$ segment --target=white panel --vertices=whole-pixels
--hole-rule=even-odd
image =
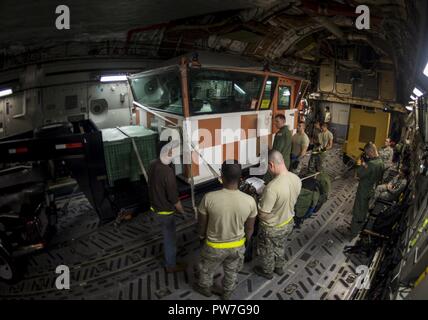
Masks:
[[[257,155],[257,138],[251,138],[246,141],[247,157],[248,161],[252,164],[254,164],[258,163],[259,159],[259,158]]]
[[[295,113],[295,109],[291,110],[286,110],[285,112],[286,124],[291,132],[292,131],[293,135],[296,131],[294,128],[295,119],[294,121],[294,119]]]
[[[199,121],[191,119],[193,120],[185,120],[188,130],[186,131],[189,133],[189,137],[194,145],[197,146],[198,146],[199,142],[199,138],[197,132],[199,128],[198,127],[198,122]]]
[[[241,115],[239,114],[228,114],[221,117],[221,121],[222,135],[221,140],[222,144],[230,143],[241,140],[240,139],[241,133],[240,134],[241,124]],[[235,134],[231,134],[232,130]]]
[[[184,120],[182,125],[183,127],[183,158],[183,162],[188,163],[190,163],[191,159],[191,153],[190,153],[192,149],[189,145],[189,139],[191,139],[191,137],[192,129],[196,130],[198,128],[198,124],[197,121],[191,121],[187,119],[185,120]],[[197,147],[197,143],[193,142],[193,146]]]
[[[220,168],[223,161],[222,160],[222,147],[221,145],[213,147],[207,148],[200,150],[200,152],[203,157],[219,175],[220,173]],[[212,176],[210,169],[208,167],[205,162],[201,159],[199,159],[199,166],[200,176],[203,177],[207,177]]]
[[[258,122],[257,127],[258,131],[257,134],[258,136],[262,135],[261,132],[261,130],[267,130],[267,134],[271,133],[272,123],[272,111],[270,110],[266,111],[260,111],[258,115]]]

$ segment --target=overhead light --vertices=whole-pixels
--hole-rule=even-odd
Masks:
[[[412,110],[413,112],[413,106],[409,106],[411,105],[405,107],[406,109],[407,110],[411,112]]]
[[[425,76],[427,76],[428,78],[428,62],[423,72]]]
[[[412,95],[409,97],[413,100],[417,100],[417,97],[413,95]]]
[[[246,93],[243,89],[236,84],[234,84],[234,86],[235,90],[239,92],[240,94],[245,95]]]
[[[109,76],[101,76],[100,82],[114,82],[123,81],[127,81],[127,76],[125,75],[113,75]]]
[[[272,83],[269,79],[266,83],[266,84],[270,85]]]
[[[3,89],[5,90],[0,90],[0,97],[5,97],[3,96],[11,95],[13,93],[12,89]]]
[[[423,94],[423,92],[419,90],[419,89],[415,87],[413,91],[414,92],[412,93],[418,97],[422,96]]]

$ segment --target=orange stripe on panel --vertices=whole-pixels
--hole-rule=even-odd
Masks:
[[[241,139],[247,139],[252,138],[257,136],[257,116],[258,115],[255,114],[251,115],[242,115],[241,118]],[[250,129],[252,129],[251,133]]]
[[[201,149],[210,147],[221,144],[221,118],[213,118],[211,119],[204,119],[198,121],[199,135],[199,146]],[[205,132],[207,129],[210,134],[210,137],[205,136]]]
[[[191,177],[190,172],[190,167],[192,167],[192,171],[193,177],[199,176],[200,173],[199,168],[199,157],[195,151],[192,151],[192,166],[188,165],[190,164],[184,165],[184,175],[186,178],[190,178]]]
[[[188,81],[188,74],[187,59],[183,57],[182,56],[180,63],[180,68],[181,82],[182,88],[181,86],[182,92],[182,99],[183,105],[184,117],[187,118],[190,116],[189,103]]]
[[[178,124],[178,119],[174,118],[173,118],[166,116],[165,118],[174,123],[174,124]]]
[[[132,111],[133,114],[134,112],[136,119],[136,125],[140,125],[141,123],[140,114],[140,110],[135,108],[133,108]]]
[[[296,111],[294,113],[294,129],[297,129],[298,123],[299,113],[300,112]]]
[[[293,109],[293,108],[297,107],[296,105],[296,101],[298,97],[300,88],[300,81],[295,81],[295,82],[294,86],[292,90],[293,92],[291,108]]]
[[[223,144],[223,161],[228,160],[238,160],[239,162],[239,141],[238,141],[231,143]]]

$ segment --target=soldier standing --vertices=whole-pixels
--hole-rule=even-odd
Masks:
[[[186,264],[176,264],[176,233],[175,212],[186,214],[178,196],[178,189],[176,183],[176,177],[174,171],[170,166],[172,162],[172,149],[163,143],[161,143],[161,151],[159,157],[151,163],[148,176],[149,195],[151,203],[151,209],[155,214],[156,219],[161,226],[163,238],[164,255],[166,272],[171,273],[183,271],[186,269]]]
[[[272,149],[278,151],[282,154],[285,164],[288,170],[290,168],[291,146],[292,136],[291,132],[286,124],[285,116],[283,114],[279,114],[275,116],[275,126],[279,130],[275,135],[273,144]]]
[[[273,271],[281,276],[284,272],[283,268],[285,263],[284,253],[286,237],[291,231],[293,227],[294,207],[301,190],[302,183],[298,176],[288,171],[285,165],[282,154],[275,150],[269,152],[268,165],[268,169],[274,178],[265,188],[259,203],[259,228],[256,249],[260,264],[254,268],[254,272],[259,275],[268,279],[273,279]]]
[[[298,174],[300,173],[302,165],[302,160],[305,155],[309,145],[309,138],[305,132],[305,122],[300,122],[297,129],[297,133],[293,135],[292,140],[292,163],[291,165],[293,173]]]
[[[213,282],[214,273],[222,266],[224,271],[222,299],[229,299],[236,286],[237,274],[243,266],[244,255],[245,251],[245,241],[251,239],[257,214],[257,206],[254,198],[240,191],[238,187],[241,175],[241,166],[236,160],[232,163],[224,162],[221,169],[223,184],[223,189],[218,191],[207,193],[203,198],[198,208],[199,214],[199,227],[201,239],[205,241],[200,254],[199,269],[200,273],[198,283],[194,285],[194,290],[208,297],[212,295],[211,289]]]
[[[385,173],[384,174],[384,179],[388,177],[388,172],[391,168],[393,164],[393,159],[394,151],[392,147],[391,146],[391,139],[386,137],[385,144],[379,151],[379,157],[383,160]]]
[[[364,226],[368,215],[370,197],[373,197],[376,185],[381,181],[384,169],[383,162],[379,157],[376,146],[369,142],[364,148],[365,155],[366,159],[362,159],[362,164],[357,170],[357,175],[360,181],[359,182],[352,213],[351,232],[353,237],[357,236]]]
[[[321,126],[321,131],[318,135],[318,145],[313,149],[309,163],[309,172],[319,172],[323,171],[324,167],[323,165],[326,157],[326,152],[333,147],[333,134],[328,130],[328,126],[325,122]]]

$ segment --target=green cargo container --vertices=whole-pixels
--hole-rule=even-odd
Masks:
[[[115,128],[105,129],[101,130],[103,139],[106,166],[109,183],[112,187],[116,180],[128,178],[132,181],[138,181],[142,173],[139,165],[138,160],[133,148],[131,139],[129,137],[133,138],[137,146],[140,157],[147,172],[150,162],[157,157],[156,147],[158,138],[157,133],[142,126],[126,126],[120,128],[125,134]]]

